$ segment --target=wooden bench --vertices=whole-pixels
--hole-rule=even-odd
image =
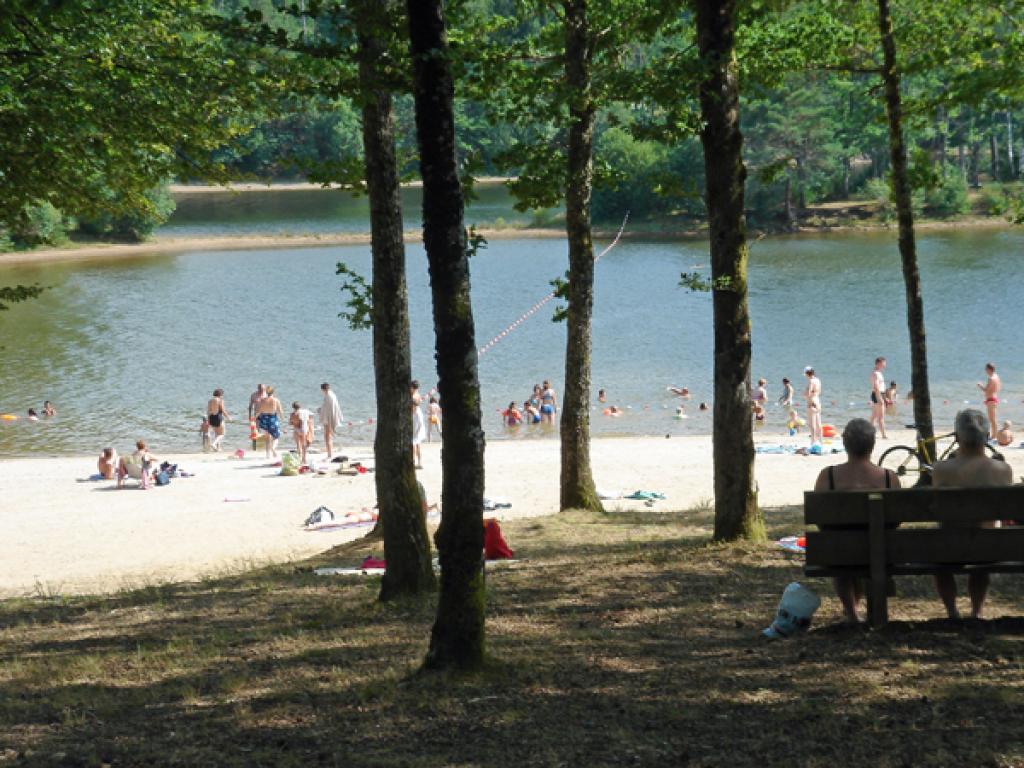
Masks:
[[[840,576],[867,577],[871,583],[867,593],[871,626],[880,627],[888,621],[886,583],[889,576],[923,574],[989,572],[1024,572],[1024,525],[999,528],[979,528],[978,523],[997,520],[1024,520],[1024,485],[984,488],[921,488],[872,491],[836,491],[806,492],[804,502],[805,522],[820,529],[807,531],[805,575],[812,576]],[[822,530],[822,526],[843,526],[847,528]],[[933,523],[931,528],[907,524]]]

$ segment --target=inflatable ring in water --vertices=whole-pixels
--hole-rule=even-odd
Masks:
[[[0,414],[0,420],[7,421],[14,421],[18,419],[18,416],[13,414]]]

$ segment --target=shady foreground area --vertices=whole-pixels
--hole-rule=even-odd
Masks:
[[[376,604],[377,578],[315,576],[312,566],[355,564],[380,545],[356,541],[306,563],[195,583],[163,585],[103,597],[43,598],[0,603],[0,765],[346,766],[827,765],[1024,765],[1024,618],[1024,577],[994,577],[990,621],[953,623],[938,619],[941,610],[926,579],[901,579],[890,626],[879,633],[839,626],[839,608],[826,582],[807,582],[825,598],[809,634],[785,642],[760,639],[786,583],[800,578],[800,567],[769,546],[708,544],[710,511],[704,508],[680,512],[621,512],[600,516],[574,514],[510,521],[504,530],[519,559],[488,572],[489,665],[474,678],[418,674],[433,614],[433,602]],[[770,532],[777,537],[801,529],[798,508],[768,510]]]

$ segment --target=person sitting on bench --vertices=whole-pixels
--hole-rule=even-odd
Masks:
[[[871,454],[874,448],[876,431],[870,422],[860,417],[849,421],[843,431],[842,439],[848,457],[846,463],[827,467],[821,471],[815,484],[814,491],[839,490],[870,490],[900,487],[899,478],[893,472],[881,468],[871,462]],[[854,576],[838,576],[833,578],[834,588],[841,603],[846,620],[851,623],[858,623],[857,605],[862,597],[859,580]]]
[[[1008,463],[990,458],[985,454],[985,445],[989,436],[988,425],[985,415],[974,409],[965,409],[956,415],[954,428],[959,447],[954,456],[935,465],[932,473],[934,487],[979,487],[1006,486],[1012,484],[1012,470]],[[991,575],[985,572],[976,572],[968,575],[968,592],[971,602],[971,617],[977,619],[981,618]],[[954,577],[950,572],[935,575],[936,588],[950,619],[960,618],[956,603],[957,589]],[[982,527],[995,527],[994,521],[978,524]]]

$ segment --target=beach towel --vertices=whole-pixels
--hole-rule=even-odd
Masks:
[[[609,491],[598,487],[596,490],[599,500],[617,500],[623,498],[621,491]]]
[[[645,501],[663,500],[667,499],[665,495],[658,492],[643,490],[638,490],[622,498],[627,499]]]
[[[344,418],[336,396],[333,391],[327,390],[324,394],[323,402],[321,406],[318,410],[318,415],[321,425],[330,429],[332,433],[337,433],[342,425]]]
[[[483,503],[483,509],[486,511],[492,511],[500,509],[509,509],[513,506],[511,503],[503,499],[494,499],[484,498]]]
[[[784,551],[790,554],[798,554],[802,555],[806,553],[806,536],[789,536],[784,537],[777,541],[777,546]]]

